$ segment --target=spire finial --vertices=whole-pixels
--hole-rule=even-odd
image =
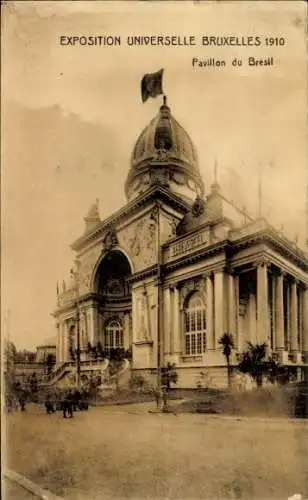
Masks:
[[[163,105],[166,106],[167,106],[167,96],[165,95],[163,95]]]

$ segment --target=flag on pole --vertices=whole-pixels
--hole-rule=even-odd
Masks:
[[[142,102],[144,102],[150,97],[155,98],[159,95],[163,94],[162,81],[163,73],[163,69],[157,71],[159,72],[144,75],[141,82],[141,90]]]

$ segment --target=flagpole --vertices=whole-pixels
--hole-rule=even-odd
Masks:
[[[79,286],[79,282],[80,274],[79,276],[80,266],[80,261],[76,259],[75,263],[76,265],[76,270],[73,274],[75,278],[76,296],[76,335],[77,339],[76,354],[76,384],[78,389],[80,389],[81,381],[81,375],[80,342],[80,312],[79,297],[80,293]]]

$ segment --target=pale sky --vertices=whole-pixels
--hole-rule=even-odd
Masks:
[[[29,2],[12,2],[3,11],[2,55],[3,113],[2,146],[3,168],[2,197],[2,317],[10,310],[9,334],[19,348],[32,348],[55,334],[52,312],[56,303],[56,283],[67,277],[75,256],[69,246],[84,230],[84,217],[94,200],[99,197],[101,218],[106,217],[125,203],[124,182],[129,169],[130,155],[138,135],[156,113],[162,98],[141,102],[140,83],[143,74],[164,68],[164,90],[173,114],[189,133],[198,151],[200,169],[207,191],[212,181],[214,164],[217,159],[219,182],[227,195],[256,214],[259,164],[263,166],[263,212],[278,228],[283,224],[286,235],[293,239],[297,232],[304,242],[307,177],[307,93],[305,31],[306,15],[304,2],[179,2],[113,2]],[[199,42],[201,35],[248,37],[285,37],[286,43],[281,47],[202,47]],[[127,47],[124,40],[130,35],[195,35],[198,45],[191,47]],[[119,35],[123,41],[121,47],[60,47],[59,36],[66,35]],[[192,57],[226,59],[226,68],[192,68]],[[248,67],[247,57],[274,57],[274,67]],[[230,64],[234,57],[243,59],[243,66],[236,69]],[[8,326],[5,322],[3,332],[7,334]]]

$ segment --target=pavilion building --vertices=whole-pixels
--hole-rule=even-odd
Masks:
[[[97,203],[93,205],[85,218],[85,232],[71,245],[76,254],[76,270],[74,279],[63,286],[55,313],[57,329],[57,364],[69,361],[76,346],[76,312],[78,308],[81,355],[81,359],[86,360],[88,342],[95,346],[99,341],[105,350],[117,347],[132,348],[131,369],[150,377],[156,373],[158,365],[176,363],[179,387],[196,387],[196,378],[206,369],[214,385],[226,384],[226,363],[219,340],[225,332],[232,334],[235,346],[232,363],[237,364],[239,354],[247,348],[247,342],[267,344],[268,353],[274,355],[283,364],[299,367],[308,362],[308,255],[262,218],[255,219],[226,199],[215,178],[209,193],[205,194],[203,181],[199,170],[196,150],[188,134],[172,115],[165,99],[157,115],[141,133],[133,149],[125,189],[127,204],[104,220],[100,218]]]

